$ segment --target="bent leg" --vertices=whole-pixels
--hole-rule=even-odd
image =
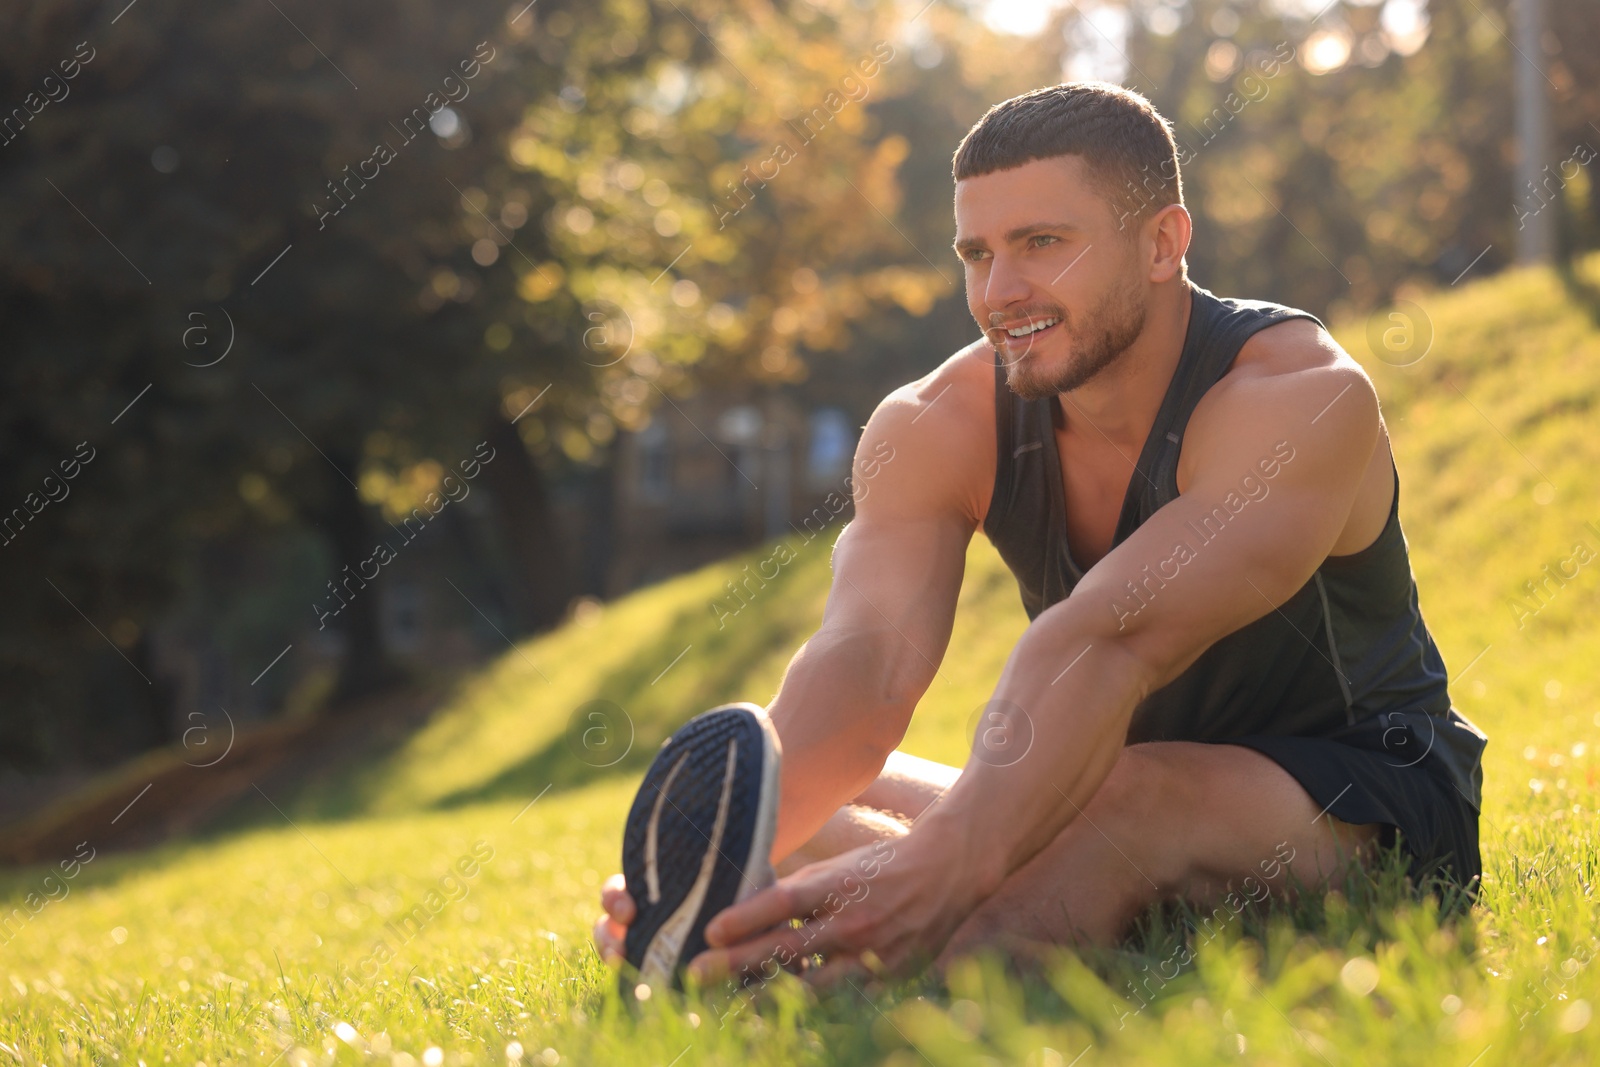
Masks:
[[[894,815],[902,820],[913,821],[960,778],[961,769],[896,750],[890,754],[878,778],[853,800],[853,804],[874,808]]]
[[[787,875],[809,864],[875,841],[904,836],[911,824],[959,778],[960,769],[897,751],[890,754],[879,777],[851,802],[835,813],[814,836],[793,853],[775,865],[778,875]]]
[[[1112,944],[1126,934],[1132,922],[1157,900],[1182,899],[1203,909],[1263,900],[1273,892],[1291,895],[1297,886],[1339,885],[1348,860],[1363,858],[1377,837],[1379,826],[1348,826],[1322,811],[1295,779],[1265,755],[1239,745],[1163,742],[1129,746],[1079,816],[1048,846],[1017,871],[958,928],[941,960],[986,944]]]

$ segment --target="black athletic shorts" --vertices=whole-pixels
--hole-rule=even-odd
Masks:
[[[1440,765],[1430,758],[1411,764],[1401,763],[1383,741],[1384,725],[1373,719],[1342,731],[1339,738],[1255,735],[1229,739],[1225,742],[1255,749],[1275,761],[1299,782],[1319,807],[1348,824],[1381,824],[1380,845],[1388,848],[1398,839],[1410,858],[1409,872],[1419,885],[1430,875],[1442,876],[1475,897],[1481,872],[1478,832],[1479,812]]]

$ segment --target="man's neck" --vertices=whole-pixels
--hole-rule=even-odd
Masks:
[[[1151,298],[1144,329],[1114,365],[1077,390],[1057,395],[1067,434],[1102,444],[1108,441],[1125,455],[1137,456],[1149,433],[1173,377],[1185,343],[1193,299],[1191,286],[1186,280],[1160,290]]]

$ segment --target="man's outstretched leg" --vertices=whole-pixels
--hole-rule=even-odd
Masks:
[[[815,835],[795,852],[776,865],[779,876],[789,874],[812,862],[841,854],[859,846],[903,836],[911,824],[960,777],[960,769],[898,751],[891,753],[877,779],[865,790],[837,812]]]
[[[1353,827],[1322,813],[1296,781],[1269,758],[1240,746],[1173,742],[1126,747],[1108,779],[1072,825],[1034,859],[1014,873],[958,930],[946,955],[995,942],[1114,944],[1150,903],[1177,898],[1204,909],[1242,900],[1263,901],[1271,892],[1292,892],[1291,872],[1306,887],[1338,883],[1346,860],[1360,857],[1378,827]],[[880,779],[834,816],[800,851],[777,866],[781,875],[875,840],[896,838],[959,777],[959,769],[895,752]]]
[[[1181,899],[1203,910],[1226,908],[1231,915],[1278,892],[1287,898],[1299,885],[1314,889],[1338,886],[1350,860],[1365,857],[1378,834],[1378,826],[1350,826],[1323,812],[1292,776],[1259,752],[1235,745],[1172,742],[1135,745],[1124,749],[1111,774],[1076,819],[1050,845],[1017,871],[957,929],[940,961],[980,948],[1116,943],[1152,902]],[[781,874],[874,841],[899,837],[959,776],[960,770],[896,752],[886,764],[883,776],[831,819],[816,836],[778,866]],[[604,896],[608,913],[595,927],[603,952],[632,914],[622,887],[612,884]],[[747,961],[728,959],[730,973]]]

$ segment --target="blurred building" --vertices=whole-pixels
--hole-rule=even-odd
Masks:
[[[309,529],[254,530],[201,543],[191,557],[187,591],[173,610],[102,656],[91,679],[92,741],[78,753],[86,763],[109,763],[150,746],[179,745],[196,759],[211,758],[236,728],[275,717],[309,714],[327,704],[348,643],[342,601],[376,606],[382,653],[407,679],[425,684],[505,650],[523,632],[514,590],[517,565],[498,518],[501,503],[484,483],[443,509],[411,538],[391,524],[373,534],[395,548],[394,558],[367,582],[340,571],[324,542]],[[571,588],[584,596],[609,599],[783,536],[834,538],[851,516],[850,472],[859,429],[845,410],[788,396],[705,390],[659,408],[644,431],[620,436],[607,466],[553,487],[550,498],[564,557],[552,565],[572,571]],[[55,794],[56,780],[0,778],[0,796],[12,816],[19,816]],[[127,685],[127,657],[152,679],[150,692]]]
[[[611,490],[611,550],[604,568],[604,593],[608,598],[797,530],[797,523],[820,508],[840,527],[848,518],[848,479],[859,430],[841,408],[826,406],[807,409],[788,396],[770,395],[755,399],[705,389],[694,396],[659,408],[643,432],[625,435],[619,444]]]

